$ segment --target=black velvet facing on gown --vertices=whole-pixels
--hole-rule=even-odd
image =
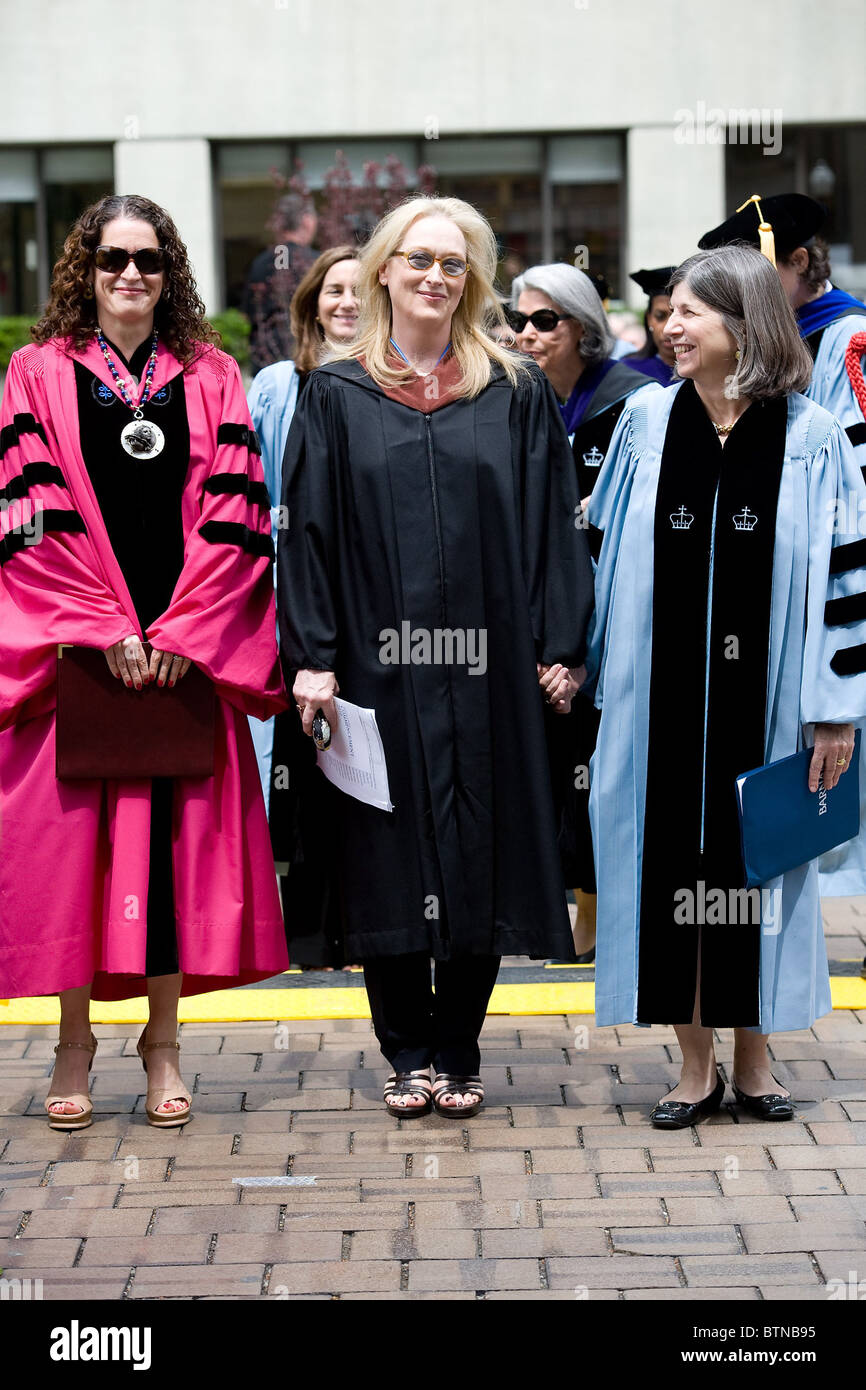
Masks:
[[[787,425],[786,399],[750,404],[722,447],[691,381],[680,389],[671,411],[660,468],[655,517],[653,621],[649,743],[642,871],[637,1018],[644,1023],[691,1023],[693,1014],[699,937],[701,945],[700,1021],[707,1026],[757,1026],[759,1015],[760,923],[753,908],[728,912],[729,890],[744,887],[735,786],[737,775],[764,762],[769,630],[776,517]],[[717,924],[710,909],[704,925],[683,922],[683,889],[692,894],[698,916],[702,887],[724,890],[726,908]],[[711,545],[713,578],[709,644],[707,638]]]
[[[81,449],[113,550],[122,571],[143,631],[168,607],[183,565],[184,542],[181,503],[190,458],[190,441],[183,376],[178,374],[143,406],[143,418],[159,425],[166,437],[163,452],[152,459],[136,459],[125,452],[120,441],[121,431],[133,416],[128,406],[82,363],[75,363]],[[171,841],[172,825],[173,779],[156,778],[152,780],[150,852],[147,922],[146,976],[176,973],[178,969]],[[127,363],[115,345],[108,342],[114,360],[142,380],[152,345],[149,337]]]

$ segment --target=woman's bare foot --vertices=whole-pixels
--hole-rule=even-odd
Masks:
[[[76,1093],[87,1095],[89,1090],[89,1068],[93,1055],[83,1047],[63,1047],[55,1056],[55,1063],[48,1091],[48,1095],[71,1095]],[[83,1113],[82,1107],[75,1101],[55,1101],[47,1107],[49,1113],[60,1115],[71,1115]],[[91,1043],[91,1034],[89,1024],[85,1031],[63,1032],[58,1040],[62,1043]]]
[[[174,1048],[154,1048],[146,1052],[147,1066],[147,1086],[149,1090],[162,1091],[179,1088],[177,1097],[166,1100],[156,1107],[156,1114],[172,1114],[187,1110],[188,1104],[183,1093],[186,1089],[182,1080],[179,1069],[179,1052]],[[149,1025],[144,1038],[145,1043],[172,1041],[171,1037],[162,1037]]]

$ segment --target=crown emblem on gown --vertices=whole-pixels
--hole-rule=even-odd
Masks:
[[[757,523],[758,519],[757,515],[750,512],[746,505],[740,514],[734,514],[733,519],[734,526],[737,531],[747,532],[751,532]]]
[[[592,449],[583,455],[583,462],[587,467],[598,468],[604,460],[605,456],[594,444]]]
[[[671,524],[673,529],[678,530],[686,530],[690,528],[694,520],[693,515],[686,512],[684,504],[676,513],[670,515]]]

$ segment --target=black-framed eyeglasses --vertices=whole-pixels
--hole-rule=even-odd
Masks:
[[[130,260],[132,260],[140,274],[145,275],[160,273],[165,268],[166,254],[162,248],[144,248],[132,251],[112,246],[98,246],[94,254],[94,263],[98,269],[113,274],[120,274],[125,270]]]
[[[436,257],[427,250],[421,248],[409,251],[394,251],[393,255],[404,257],[409,265],[414,269],[421,271],[425,271],[431,268],[434,263],[439,264],[443,274],[452,278],[459,278],[468,271],[468,263],[465,259],[455,256]]]
[[[557,314],[554,310],[545,308],[539,309],[528,315],[512,308],[507,308],[505,312],[506,319],[515,332],[522,333],[529,321],[538,332],[552,332],[560,321],[572,319],[573,315],[563,314]]]

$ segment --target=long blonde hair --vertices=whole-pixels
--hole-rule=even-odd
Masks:
[[[413,196],[390,211],[374,229],[360,256],[357,290],[360,301],[358,333],[351,343],[335,346],[325,357],[328,362],[364,356],[367,373],[382,387],[399,385],[413,378],[411,367],[395,368],[387,363],[392,320],[391,302],[387,286],[379,283],[378,269],[396,252],[410,226],[421,217],[438,214],[451,218],[465,238],[469,268],[462,296],[451,321],[452,350],[462,370],[463,379],[457,394],[470,398],[477,396],[490,381],[491,362],[500,363],[513,387],[529,369],[523,360],[490,336],[489,328],[506,325],[503,310],[494,288],[497,260],[496,240],[489,223],[475,207],[458,198]]]

